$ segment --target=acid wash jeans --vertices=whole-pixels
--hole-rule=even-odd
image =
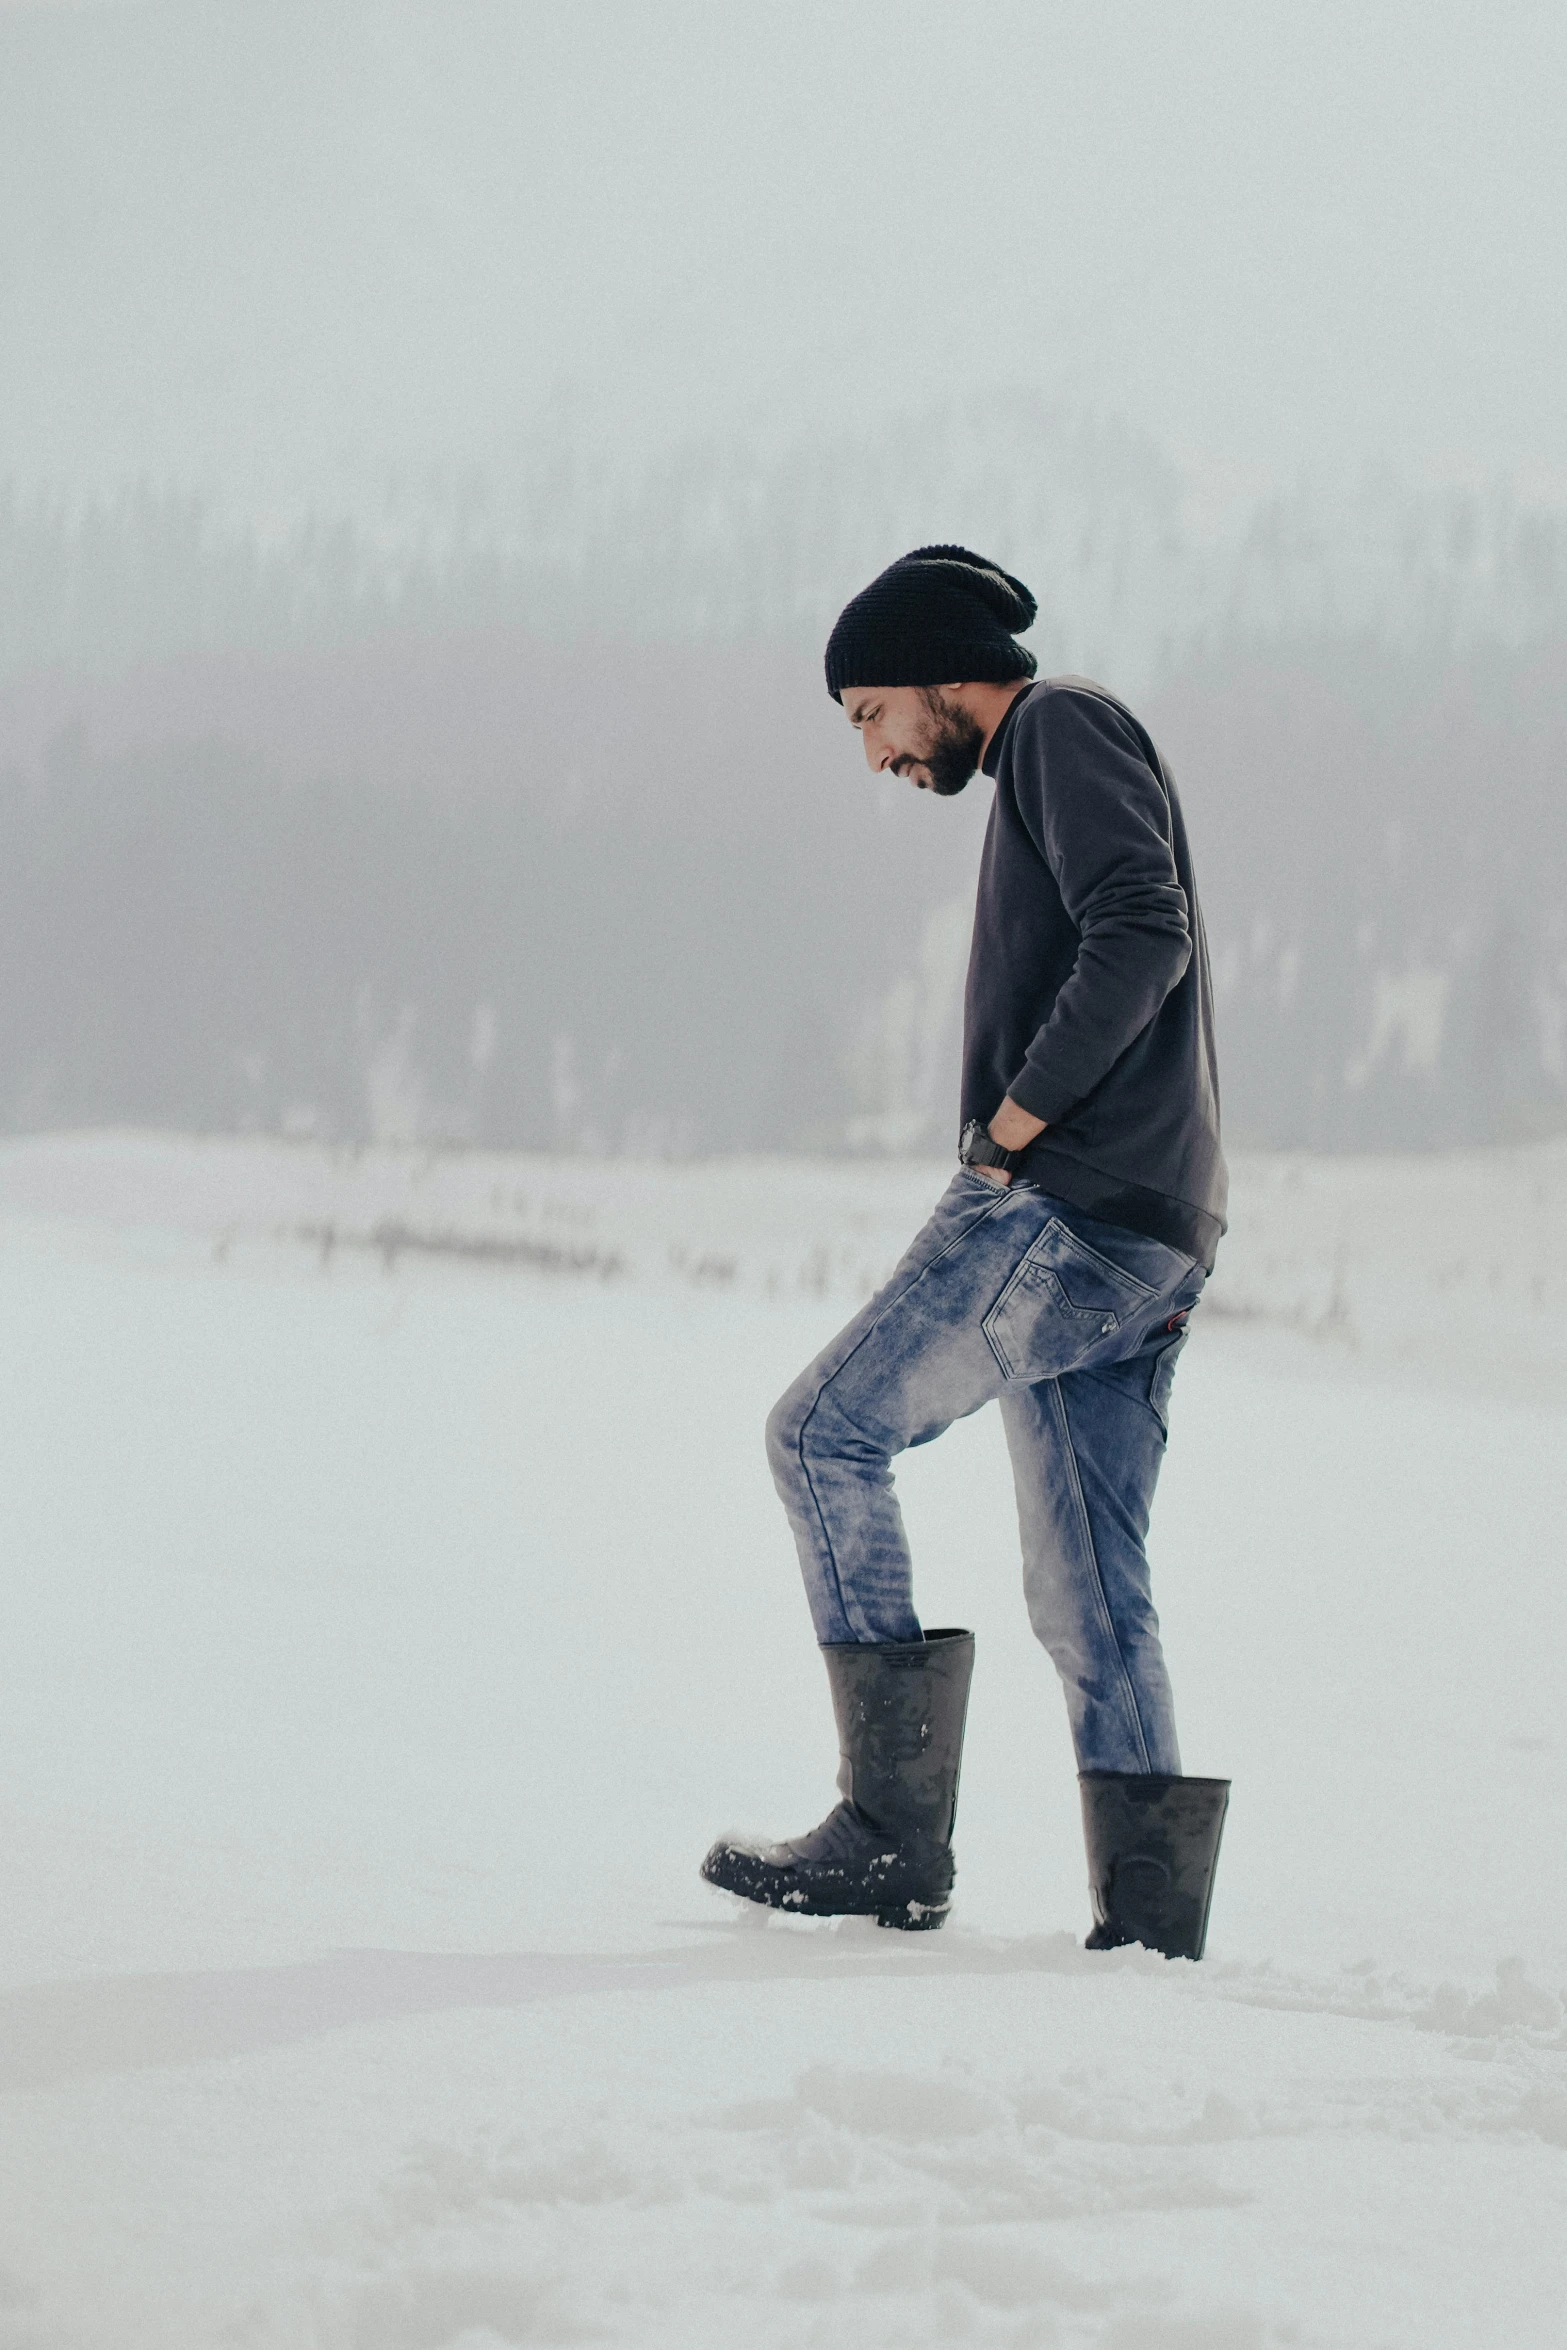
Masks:
[[[889,1463],[998,1397],[1015,1480],[1028,1614],[1063,1683],[1079,1770],[1179,1774],[1179,1753],[1144,1544],[1166,1437],[1166,1412],[1177,1356],[1205,1277],[1196,1261],[1155,1240],[1101,1221],[1021,1180],[1007,1187],[968,1169],[958,1173],[889,1281],[784,1395],[768,1420],[769,1460],[795,1536],[819,1643],[919,1642],[909,1551]]]

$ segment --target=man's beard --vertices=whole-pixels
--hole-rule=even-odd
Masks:
[[[930,789],[939,796],[954,796],[961,792],[979,767],[985,734],[978,722],[959,706],[947,701],[938,689],[922,689],[933,722],[929,743],[916,761],[931,775]]]

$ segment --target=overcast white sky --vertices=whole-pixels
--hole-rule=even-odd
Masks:
[[[96,481],[147,469],[255,490],[332,486],[380,460],[488,461],[527,444],[552,401],[633,453],[691,431],[816,428],[1001,382],[1042,385],[1128,414],[1214,484],[1247,484],[1389,456],[1417,477],[1517,475],[1526,485],[1567,491],[1567,177],[1560,152],[1567,13],[1560,5],[1143,0],[786,0],[467,0],[39,7],[6,2],[0,27],[0,474]]]

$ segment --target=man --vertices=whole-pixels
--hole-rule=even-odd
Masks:
[[[1084,679],[1035,680],[1036,658],[1015,639],[1037,610],[1022,583],[962,547],[934,546],[901,557],[844,609],[826,648],[827,687],[861,735],[870,767],[951,796],[981,768],[996,784],[982,861],[966,995],[959,1172],[889,1282],[785,1394],[768,1421],[772,1473],[790,1518],[838,1716],[841,1802],[818,1829],[781,1846],[722,1839],[702,1864],[707,1881],[754,1901],[809,1915],[870,1913],[888,1927],[939,1927],[951,1903],[953,1823],[974,1640],[967,1631],[921,1631],[890,1460],[997,1398],[1013,1464],[1030,1620],[1061,1675],[1079,1767],[1094,1914],[1091,1949],[1137,1941],[1170,1955],[1201,1956],[1228,1782],[1183,1778],[1144,1545],[1177,1358],[1223,1229],[1226,1197],[1206,951],[1180,804],[1153,742],[1125,707]]]

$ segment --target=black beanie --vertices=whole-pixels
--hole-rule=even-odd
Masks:
[[[844,687],[922,685],[981,680],[1000,682],[1035,675],[1038,659],[1011,632],[1031,626],[1037,611],[1036,601],[1020,581],[961,546],[937,545],[917,549],[895,561],[845,607],[829,637],[825,660],[827,690],[840,703]]]

